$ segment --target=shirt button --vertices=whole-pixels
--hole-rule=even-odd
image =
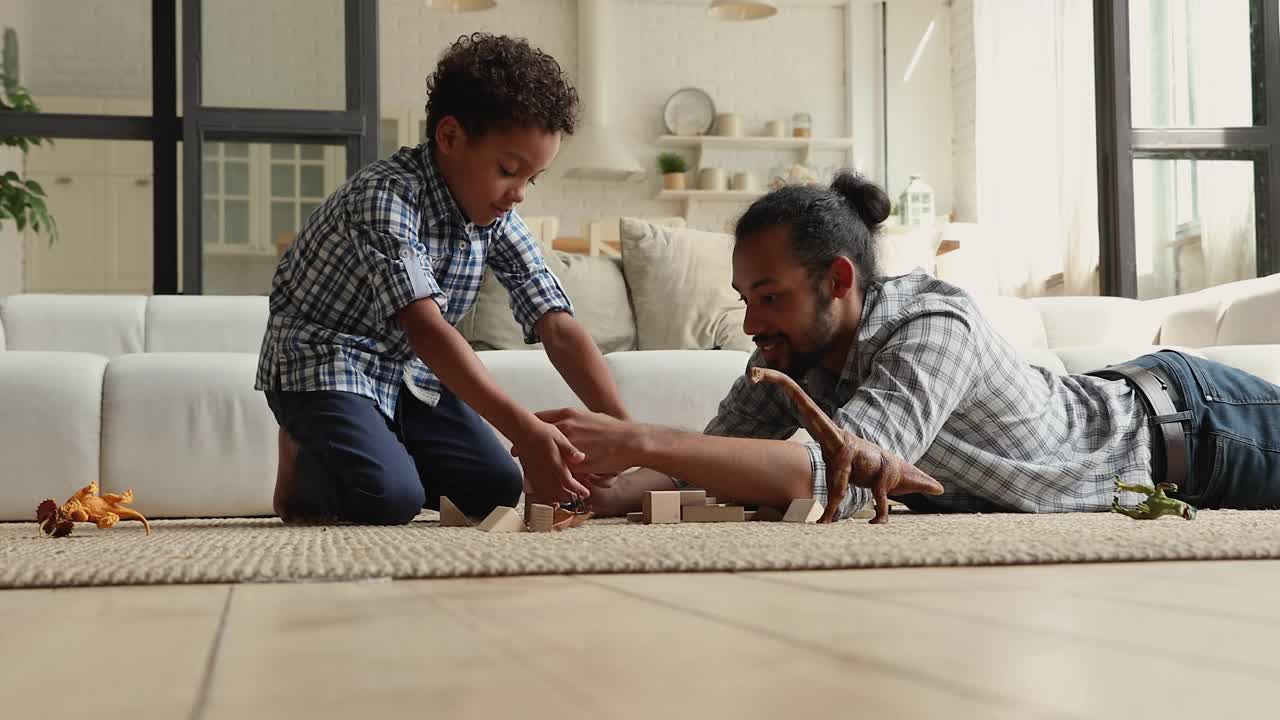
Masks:
[[[410,257],[410,251],[407,249],[400,249],[399,254],[402,259],[406,259]]]
[[[466,250],[467,248],[467,244],[465,241],[459,243],[459,250]]]

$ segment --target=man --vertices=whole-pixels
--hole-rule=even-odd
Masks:
[[[1107,511],[1119,482],[1149,487],[1162,480],[1180,485],[1182,499],[1202,507],[1260,508],[1280,505],[1280,387],[1227,366],[1172,352],[1150,354],[1105,374],[1061,376],[1027,364],[990,326],[964,291],[919,272],[892,279],[877,276],[874,247],[878,226],[889,214],[889,199],[879,187],[846,172],[829,189],[815,186],[782,188],[755,202],[737,223],[733,261],[734,285],[746,304],[745,330],[759,346],[747,367],[770,367],[792,376],[840,428],[875,445],[885,456],[878,473],[851,476],[852,489],[838,509],[837,520],[861,509],[878,474],[895,473],[904,480],[889,492],[917,511]],[[633,510],[644,491],[691,484],[742,503],[784,506],[794,498],[814,497],[826,503],[826,459],[818,445],[783,441],[799,427],[799,414],[776,385],[751,383],[745,375],[737,381],[703,434],[681,432],[569,409],[538,414],[555,424],[587,458],[574,472],[616,472],[635,466],[642,468],[593,493],[592,504],[601,515]]]

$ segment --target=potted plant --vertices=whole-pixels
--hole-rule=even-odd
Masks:
[[[20,232],[29,226],[33,231],[47,233],[51,246],[57,237],[57,227],[47,208],[45,192],[35,180],[25,179],[18,171],[10,170],[0,173],[0,226],[12,219]],[[0,112],[37,112],[38,108],[27,90],[17,81],[16,56],[16,38],[12,30],[6,29],[4,41],[4,61],[0,68]],[[31,147],[45,144],[52,145],[52,141],[46,138],[10,136],[0,136],[0,146],[15,147],[20,150],[24,161]]]
[[[662,153],[657,158],[660,171],[663,177],[663,188],[667,190],[681,190],[685,188],[685,174],[688,169],[688,165],[684,157],[675,153]]]

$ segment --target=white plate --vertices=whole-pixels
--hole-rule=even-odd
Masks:
[[[715,117],[715,108],[711,97],[704,91],[697,88],[687,87],[676,91],[668,100],[664,109],[664,120],[668,134],[684,136],[694,136],[707,134],[711,130]]]

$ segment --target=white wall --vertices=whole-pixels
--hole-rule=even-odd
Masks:
[[[953,112],[953,157],[954,209],[957,222],[973,222],[977,221],[976,142],[976,78],[974,36],[974,0],[953,0],[951,11],[951,61]]]
[[[21,292],[23,288],[23,260],[24,250],[23,237],[11,220],[0,225],[0,296]],[[18,36],[20,56],[19,60],[21,79],[25,81],[31,74],[31,17],[29,0],[0,0],[0,32],[6,27],[14,28]],[[6,148],[0,150],[0,173],[12,170],[22,171],[22,157],[17,150]]]
[[[894,0],[887,4],[886,38],[888,153],[888,188],[890,195],[896,198],[905,187],[911,174],[918,173],[935,189],[935,205],[939,214],[949,213],[954,204],[952,142],[953,138],[950,21],[951,11],[946,0]],[[920,48],[919,56],[912,69],[912,59]]]
[[[673,215],[682,212],[681,204],[654,200],[661,178],[656,174],[657,136],[663,134],[662,107],[672,92],[684,86],[701,87],[711,95],[719,112],[736,112],[749,132],[758,133],[767,119],[789,121],[794,112],[807,111],[814,117],[814,134],[834,137],[848,133],[844,7],[814,4],[784,5],[779,14],[765,21],[732,24],[707,17],[705,4],[672,4],[643,0],[614,0],[607,56],[611,106],[606,109],[609,122],[634,151],[649,176],[643,183],[625,185],[569,182],[550,177],[529,194],[523,211],[527,215],[559,215],[562,234],[578,234],[587,219],[617,215]],[[558,59],[573,78],[577,76],[576,3],[571,0],[533,0],[501,4],[493,11],[455,15],[425,9],[421,0],[383,0],[381,4],[381,104],[388,114],[401,107],[420,108],[424,103],[424,81],[449,43],[464,33],[482,31],[523,36]],[[796,159],[795,153],[710,153],[703,164],[715,164],[729,171],[754,170],[762,179],[770,168]],[[696,226],[718,229],[741,209],[725,204],[704,204],[690,218]],[[845,153],[814,154],[815,165],[847,164]]]

